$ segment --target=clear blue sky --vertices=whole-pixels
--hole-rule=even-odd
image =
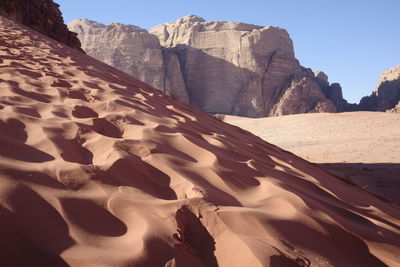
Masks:
[[[400,65],[400,0],[272,0],[200,0],[196,1],[184,0],[144,0],[140,1],[128,0],[55,0],[60,6],[66,23],[77,18],[88,18],[105,24],[116,22],[136,25],[144,28],[149,29],[159,24],[175,20],[186,15],[195,14],[207,20],[216,20],[237,21],[267,26],[271,25],[285,28],[289,33],[294,43],[296,57],[303,66],[324,71],[329,77],[330,82],[339,82],[342,86],[345,98],[350,102],[358,102],[361,97],[370,94],[374,88],[381,73],[389,68]]]

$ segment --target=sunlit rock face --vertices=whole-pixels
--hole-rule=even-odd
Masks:
[[[159,43],[158,38],[146,30],[136,26],[117,23],[113,23],[106,25],[89,20],[83,19],[79,19],[68,24],[69,28],[78,34],[84,49],[88,54],[95,58],[119,69],[162,91],[173,95],[181,101],[188,102],[188,98],[180,68],[179,61],[176,55],[163,50]]]
[[[326,76],[327,89],[322,85],[312,71],[301,66],[294,55],[293,43],[286,30],[270,26],[266,27],[234,22],[214,21],[208,22],[198,16],[190,15],[176,21],[159,25],[148,32],[135,26],[118,24],[103,25],[89,20],[75,20],[68,25],[71,30],[77,32],[84,49],[88,54],[136,77],[160,90],[170,94],[183,101],[188,102],[203,111],[213,114],[217,113],[238,115],[252,117],[259,117],[312,112],[334,112],[345,108],[339,108],[341,101],[341,91],[331,95],[330,86]]]

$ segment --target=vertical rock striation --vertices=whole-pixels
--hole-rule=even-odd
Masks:
[[[149,31],[158,37],[162,46],[172,48],[180,48],[178,53],[186,86],[189,96],[190,103],[209,113],[218,113],[257,117],[309,112],[336,112],[336,107],[323,93],[312,72],[302,67],[294,55],[293,43],[286,30],[276,27],[264,27],[243,23],[218,21],[208,22],[197,16],[191,15],[175,21],[157,26]]]
[[[343,100],[340,87],[327,84],[327,88],[321,86],[318,79],[312,71],[301,66],[295,57],[293,44],[286,30],[276,27],[265,27],[242,23],[218,21],[208,22],[198,16],[190,15],[176,21],[159,25],[148,32],[135,26],[118,24],[104,25],[86,20],[75,20],[68,25],[71,30],[77,32],[85,51],[90,55],[130,74],[155,87],[197,107],[203,111],[213,114],[218,113],[255,117],[259,117],[312,112],[335,112],[342,109]]]
[[[173,95],[181,101],[188,102],[186,91],[180,69],[179,61],[176,55],[163,50],[157,37],[145,30],[136,26],[117,23],[113,23],[106,25],[94,21],[83,19],[78,19],[68,24],[69,29],[77,33],[84,49],[91,56],[129,74],[154,87],[162,91]]]

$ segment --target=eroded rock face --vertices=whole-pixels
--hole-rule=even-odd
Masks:
[[[309,112],[315,109],[333,112],[337,111],[322,92],[313,75],[308,75],[299,64],[294,55],[293,44],[286,30],[275,27],[263,27],[249,24],[217,21],[213,22],[207,22],[201,18],[191,15],[170,23],[162,24],[149,31],[159,37],[161,45],[172,48],[180,48],[178,53],[187,90],[190,97],[190,103],[209,113],[218,113],[257,117]],[[317,108],[317,104],[322,101],[328,102],[329,108]]]
[[[203,111],[213,114],[217,113],[238,115],[252,117],[259,117],[310,112],[335,112],[340,109],[336,105],[342,100],[340,86],[332,89],[326,77],[324,86],[320,84],[321,77],[302,67],[294,55],[293,43],[286,30],[276,27],[265,27],[242,23],[218,21],[207,22],[198,16],[190,15],[176,21],[157,26],[148,32],[142,29],[137,34],[137,26],[120,25],[111,31],[110,28],[113,24],[107,26],[85,20],[77,20],[69,24],[70,29],[77,32],[85,50],[88,54],[128,73],[181,100],[188,102]],[[130,27],[134,27],[136,34],[128,34]],[[148,55],[147,59],[142,55]]]
[[[342,89],[339,83],[334,83],[330,84],[328,80],[328,77],[324,72],[320,71],[316,71],[315,70],[314,75],[318,84],[326,98],[328,98],[333,104],[337,112],[340,112],[349,111],[350,107],[350,104],[343,98]],[[326,111],[329,112],[333,112],[331,111]]]
[[[77,33],[82,43],[82,47],[87,53],[95,58],[127,73],[160,90],[174,95],[178,99],[188,103],[188,101],[182,75],[181,76],[179,61],[176,55],[166,52],[164,53],[157,37],[151,34],[146,30],[136,26],[117,23],[113,23],[106,25],[94,21],[83,19],[79,19],[68,24],[69,29]]]
[[[370,96],[363,97],[360,102],[359,107],[360,110],[379,111],[384,111],[392,109],[396,111],[396,106],[400,101],[400,64],[399,66],[389,69],[382,73],[376,88]]]
[[[63,20],[62,15],[59,9],[59,5],[50,0],[0,0],[0,15],[14,20],[50,37],[71,47],[82,51],[80,42],[75,33],[69,31]]]
[[[284,93],[272,110],[272,115],[276,116],[279,115],[285,115],[303,113],[328,112],[336,112],[336,107],[331,101],[326,98],[317,81],[313,78],[314,76],[312,72],[308,69],[304,69],[297,74],[293,79],[292,77],[290,84],[284,89]]]

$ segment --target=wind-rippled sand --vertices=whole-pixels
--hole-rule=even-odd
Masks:
[[[398,266],[400,262],[400,208],[340,180],[312,164],[245,131],[210,117],[153,89],[121,72],[24,27],[0,17],[0,266],[287,266]]]

